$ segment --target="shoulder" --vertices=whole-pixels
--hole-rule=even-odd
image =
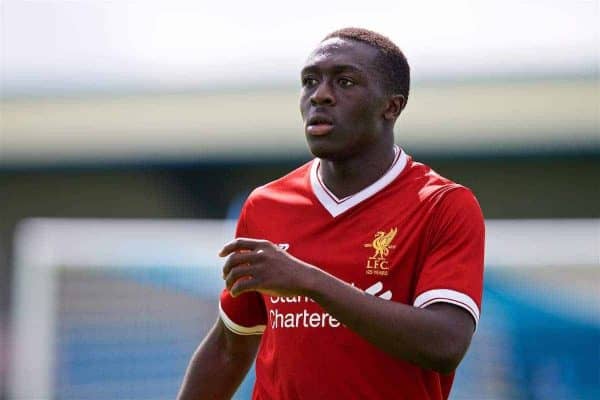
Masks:
[[[287,202],[305,196],[309,190],[310,180],[309,176],[312,160],[285,175],[275,180],[256,188],[251,192],[246,201],[246,207],[253,207],[269,205],[276,203]]]
[[[425,164],[410,159],[407,165],[406,178],[406,185],[409,185],[412,189],[417,194],[420,201],[429,203],[435,206],[449,201],[459,203],[477,201],[471,189],[467,187],[441,175],[429,166]]]
[[[405,182],[406,186],[410,186],[410,196],[417,201],[418,215],[425,220],[424,227],[424,236],[430,250],[453,244],[459,244],[479,246],[483,243],[485,232],[485,222],[479,203],[471,189],[440,175],[430,167],[424,164],[416,162],[412,162],[407,165],[408,169]]]
[[[411,158],[407,164],[405,173],[398,183],[398,187],[403,187],[408,191],[408,195],[416,201],[421,212],[428,216],[430,226],[440,226],[452,221],[469,221],[474,224],[480,225],[483,221],[483,214],[477,198],[471,189],[439,174],[428,165],[415,161]]]
[[[425,164],[414,163],[414,174],[420,182],[417,187],[419,199],[425,204],[430,213],[429,228],[434,231],[443,231],[454,232],[458,229],[472,233],[484,233],[484,217],[479,202],[471,189],[442,176]]]

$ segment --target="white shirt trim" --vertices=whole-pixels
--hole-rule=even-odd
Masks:
[[[425,292],[419,295],[415,300],[413,305],[420,308],[424,308],[432,304],[442,302],[453,304],[463,308],[471,314],[474,319],[476,327],[478,325],[480,313],[479,308],[473,299],[469,296],[463,293],[449,289],[433,289]]]
[[[251,327],[247,327],[237,324],[230,319],[227,315],[222,308],[221,304],[219,302],[219,314],[221,319],[226,327],[233,332],[239,335],[258,335],[263,334],[266,327],[265,325],[258,325]]]
[[[400,175],[406,166],[408,158],[405,152],[394,145],[396,155],[394,161],[388,170],[376,181],[359,192],[341,199],[337,198],[325,185],[322,181],[319,171],[320,165],[320,159],[316,158],[312,163],[311,167],[310,176],[311,186],[314,194],[325,209],[334,217],[336,217],[374,195],[386,187]]]

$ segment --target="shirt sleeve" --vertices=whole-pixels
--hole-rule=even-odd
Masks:
[[[471,191],[463,187],[457,187],[441,195],[433,215],[428,232],[427,253],[417,281],[413,305],[417,307],[426,307],[432,304],[441,302],[453,304],[466,310],[473,317],[476,327],[479,321],[483,284],[484,251],[485,231],[483,216],[479,204]]]
[[[226,327],[233,332],[240,335],[253,335],[262,334],[266,326],[266,311],[262,295],[257,292],[246,292],[237,297],[233,298],[226,288],[221,292],[219,307],[219,314],[221,319]],[[248,200],[244,205],[237,224],[235,237],[253,237],[248,228]]]

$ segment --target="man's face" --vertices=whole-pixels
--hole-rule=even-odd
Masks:
[[[379,75],[374,66],[378,50],[366,44],[348,39],[332,38],[321,43],[309,57],[301,73],[302,85],[300,104],[308,144],[311,151],[317,157],[334,160],[341,160],[357,154],[362,148],[382,138],[384,120],[383,115],[387,99],[378,79]]]

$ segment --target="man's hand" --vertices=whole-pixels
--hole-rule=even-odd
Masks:
[[[222,257],[229,256],[223,268],[223,277],[226,282],[226,286],[233,298],[247,291],[257,291],[272,296],[284,296],[305,295],[306,289],[310,287],[310,280],[316,268],[292,256],[269,241],[243,238],[238,238],[223,247],[218,256]]]

